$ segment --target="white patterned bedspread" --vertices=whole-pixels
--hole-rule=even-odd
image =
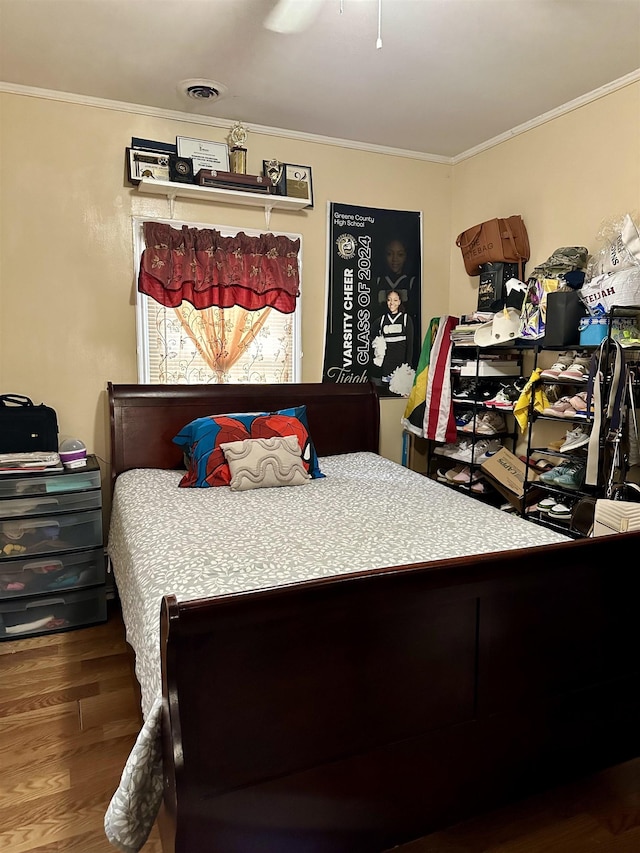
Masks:
[[[314,480],[301,487],[273,488],[234,492],[228,488],[178,489],[181,472],[139,468],[119,475],[115,487],[108,546],[118,588],[128,640],[134,651],[145,723],[105,817],[105,830],[112,844],[126,853],[140,850],[151,829],[163,794],[159,738],[161,697],[159,626],[160,603],[164,594],[174,593],[179,601],[274,586],[374,568],[485,553],[565,541],[567,537],[477,501],[371,452],[320,458],[320,468],[327,478]]]

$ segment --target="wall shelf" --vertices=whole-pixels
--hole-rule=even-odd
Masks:
[[[212,202],[245,206],[264,207],[266,223],[268,227],[272,208],[297,211],[309,206],[306,200],[291,197],[201,186],[161,180],[142,178],[137,186],[137,192],[145,194],[166,196],[169,201],[171,218],[173,218],[175,198],[186,198]]]

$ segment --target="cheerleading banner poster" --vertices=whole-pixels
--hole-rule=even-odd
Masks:
[[[421,245],[422,225],[420,212],[387,210],[334,203],[329,203],[329,248],[327,304],[323,381],[337,383],[361,383],[373,381],[382,397],[407,397],[411,390],[421,348]]]

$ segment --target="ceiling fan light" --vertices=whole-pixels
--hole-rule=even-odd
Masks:
[[[301,32],[309,26],[320,10],[322,0],[279,0],[264,21],[264,28],[277,33],[286,34]]]

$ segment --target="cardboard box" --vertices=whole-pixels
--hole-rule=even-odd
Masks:
[[[525,463],[507,449],[503,447],[497,452],[482,463],[481,468],[482,472],[487,475],[492,485],[514,506],[520,510],[524,493],[524,484],[526,468]],[[530,484],[539,478],[536,472],[529,470],[527,474],[527,482]],[[535,501],[538,489],[527,491],[527,503]]]

